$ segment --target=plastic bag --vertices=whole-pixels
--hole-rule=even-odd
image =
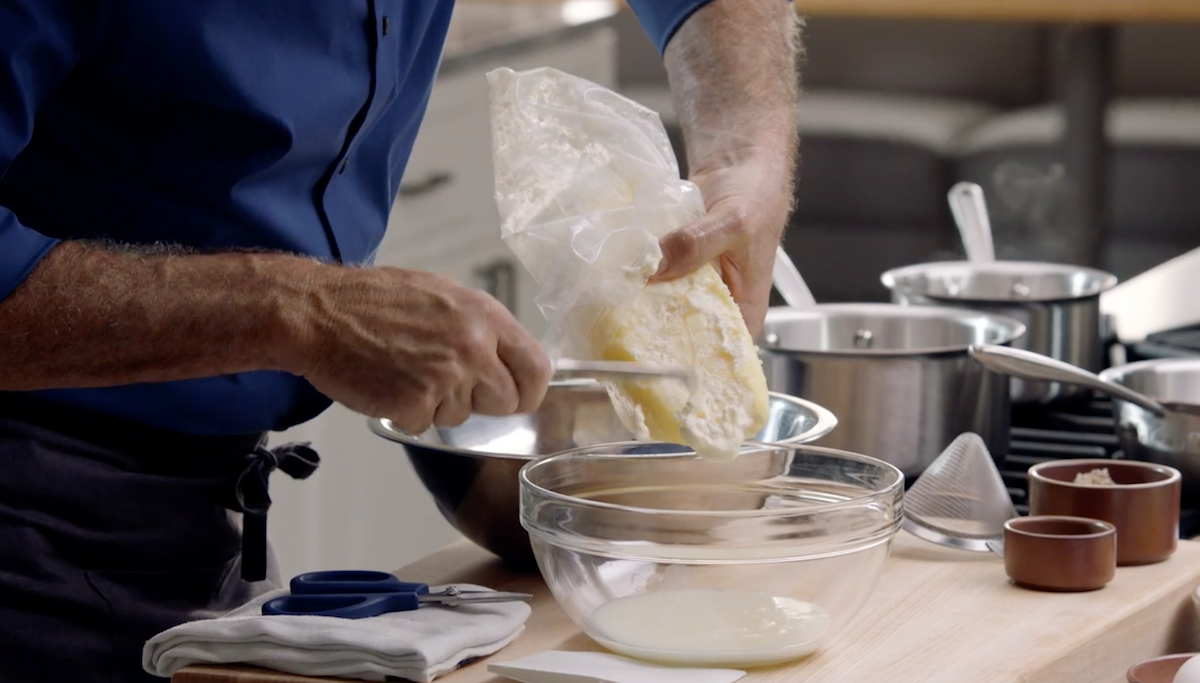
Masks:
[[[550,67],[519,72],[502,67],[489,73],[495,196],[502,222],[502,238],[540,286],[535,301],[547,321],[546,349],[552,357],[595,358],[594,345],[604,341],[588,337],[594,322],[604,310],[632,303],[658,267],[662,257],[658,240],[674,229],[704,215],[704,205],[698,186],[682,178],[664,126],[656,113],[608,89]]]

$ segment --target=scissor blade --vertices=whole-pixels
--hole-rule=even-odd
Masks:
[[[423,595],[419,598],[422,603],[435,603],[448,606],[454,606],[471,603],[490,603],[520,601],[530,601],[533,596],[529,594],[510,592],[488,591],[463,591],[459,592],[447,592]]]

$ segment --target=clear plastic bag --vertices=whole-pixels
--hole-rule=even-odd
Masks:
[[[662,257],[658,242],[670,231],[704,215],[704,205],[698,186],[680,178],[680,170],[663,124],[656,113],[612,91],[584,79],[548,67],[519,72],[502,67],[487,74],[491,95],[492,147],[502,238],[539,284],[536,302],[547,321],[546,349],[552,356],[594,359],[596,347],[604,342],[589,334],[596,319],[605,310],[630,304],[657,270]]]

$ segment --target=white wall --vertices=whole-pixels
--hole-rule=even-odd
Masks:
[[[271,476],[272,506],[268,517],[269,535],[285,580],[300,572],[335,569],[372,569],[390,571],[430,554],[461,537],[444,519],[415,475],[401,446],[370,433],[364,417],[336,404],[315,420],[282,433],[271,435],[271,446],[291,441],[310,441],[321,457],[321,466],[307,480],[295,481],[279,470]]]

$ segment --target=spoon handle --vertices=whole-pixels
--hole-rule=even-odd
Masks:
[[[964,244],[968,260],[975,263],[991,262],[995,260],[992,234],[988,212],[982,188],[977,184],[969,182],[959,182],[952,187],[948,195],[950,207]]]
[[[682,367],[652,365],[621,361],[601,361],[559,360],[555,362],[554,375],[556,379],[568,379],[577,378],[626,380],[640,378],[676,378],[690,383],[695,381],[695,371]]]
[[[1025,379],[1066,383],[1090,388],[1127,401],[1161,416],[1166,414],[1166,408],[1153,399],[1118,384],[1101,379],[1098,375],[1061,361],[1029,351],[993,344],[972,345],[968,351],[974,359],[988,369],[1002,374],[1020,377]]]
[[[778,290],[788,306],[795,308],[813,308],[816,304],[815,298],[804,281],[802,276],[782,246],[777,246],[776,254],[772,276],[774,286]]]

